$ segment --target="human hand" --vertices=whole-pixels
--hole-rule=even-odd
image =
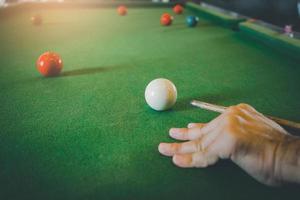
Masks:
[[[247,104],[238,104],[240,105],[230,107],[223,113],[209,123],[190,123],[187,128],[174,128],[170,129],[170,136],[178,140],[188,140],[187,142],[179,143],[161,143],[159,146],[159,152],[166,156],[172,156],[174,164],[180,167],[196,167],[203,168],[214,164],[220,159],[230,159],[258,181],[268,185],[276,185],[280,183],[282,178],[280,173],[281,167],[278,157],[282,157],[285,148],[281,147],[284,142],[290,136],[283,128],[273,121],[263,115]]]

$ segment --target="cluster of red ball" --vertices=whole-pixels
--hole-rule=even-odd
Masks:
[[[63,63],[61,57],[57,53],[51,52],[46,52],[39,57],[36,64],[38,70],[42,75],[46,77],[50,77],[59,75],[63,67]],[[161,16],[160,23],[165,26],[171,25],[173,20],[173,18],[170,14],[166,13]],[[32,23],[35,25],[41,25],[42,23],[42,19],[41,15],[36,15],[31,18]],[[128,15],[127,14],[127,8],[124,6],[119,6],[117,9],[118,14],[122,16]],[[174,13],[178,14],[182,14],[183,12],[183,8],[181,5],[177,4],[177,5],[173,7],[173,9]]]
[[[160,23],[165,26],[168,26],[172,24],[173,18],[170,14],[166,13],[162,15],[160,19]],[[122,6],[124,5],[117,7],[117,11],[120,16],[124,16],[127,15],[127,10],[126,6]],[[182,14],[183,12],[183,7],[180,5],[178,4],[173,7],[173,9],[174,13],[178,14]]]
[[[168,26],[172,24],[173,20],[173,16],[169,15],[171,14],[165,13],[161,16],[160,21],[160,23],[165,26]],[[178,4],[173,7],[173,12],[177,14],[182,14],[183,12],[183,7],[180,5]]]

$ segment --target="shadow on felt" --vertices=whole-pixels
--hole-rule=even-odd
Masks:
[[[128,65],[113,65],[115,66],[111,66],[101,67],[103,66],[97,67],[92,67],[82,68],[66,71],[62,72],[60,76],[57,77],[60,77],[77,76],[93,74],[102,73],[115,70],[119,70],[131,67]]]
[[[71,24],[68,22],[44,22],[43,24],[44,26],[47,25],[45,26],[50,25],[48,26],[56,25],[60,25]]]
[[[199,99],[199,97],[197,98],[190,97],[192,98],[184,98],[178,99],[174,107],[173,108],[174,111],[184,111],[189,110],[193,108],[190,103],[193,99]]]
[[[205,22],[201,22],[196,25],[198,26],[193,27],[189,27],[185,24],[187,23],[178,23],[170,25],[170,27],[166,27],[166,29],[162,31],[164,32],[168,32],[180,30],[186,30],[187,28],[190,29],[200,29],[207,28],[215,26],[214,24]]]
[[[30,78],[30,79],[21,80],[15,81],[18,83],[27,84],[45,80],[54,79],[58,79],[66,77],[72,77],[97,74],[117,70],[122,70],[132,67],[129,65],[115,65],[111,66],[106,66],[92,67],[88,67],[70,70],[68,71],[63,71],[60,75],[52,77],[44,77],[41,75],[40,74]]]

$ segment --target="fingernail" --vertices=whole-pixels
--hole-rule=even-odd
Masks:
[[[169,135],[172,136],[173,136],[176,131],[176,129],[175,128],[171,128],[169,131]]]
[[[171,137],[175,137],[179,135],[179,133],[178,133],[180,129],[178,128],[171,128],[169,132],[169,134]]]
[[[160,143],[158,147],[158,151],[163,154],[164,152],[164,148],[165,150],[166,144],[164,143]]]
[[[169,135],[170,137],[174,137],[174,133],[170,132]]]
[[[188,128],[192,128],[194,125],[194,123],[189,123],[188,126]]]

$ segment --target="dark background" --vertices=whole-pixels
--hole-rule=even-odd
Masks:
[[[297,4],[300,0],[202,0],[205,2],[230,10],[235,11],[241,14],[251,17],[263,20],[282,27],[286,25],[293,25],[294,30],[300,31],[300,17],[298,11]]]
[[[202,1],[211,4],[230,10],[234,11],[247,16],[258,19],[283,27],[286,25],[292,25],[295,30],[300,32],[300,15],[297,6],[297,4],[300,0],[191,0],[198,3]],[[64,0],[67,2],[97,2],[97,0],[69,0]],[[19,0],[6,0],[6,2],[16,2]],[[101,1],[108,2],[113,0],[98,0],[100,3]],[[133,1],[152,1],[150,0],[130,0]],[[124,0],[114,0],[117,2],[121,2]],[[172,1],[179,1],[177,0],[169,0]],[[188,0],[181,0],[186,1]]]

